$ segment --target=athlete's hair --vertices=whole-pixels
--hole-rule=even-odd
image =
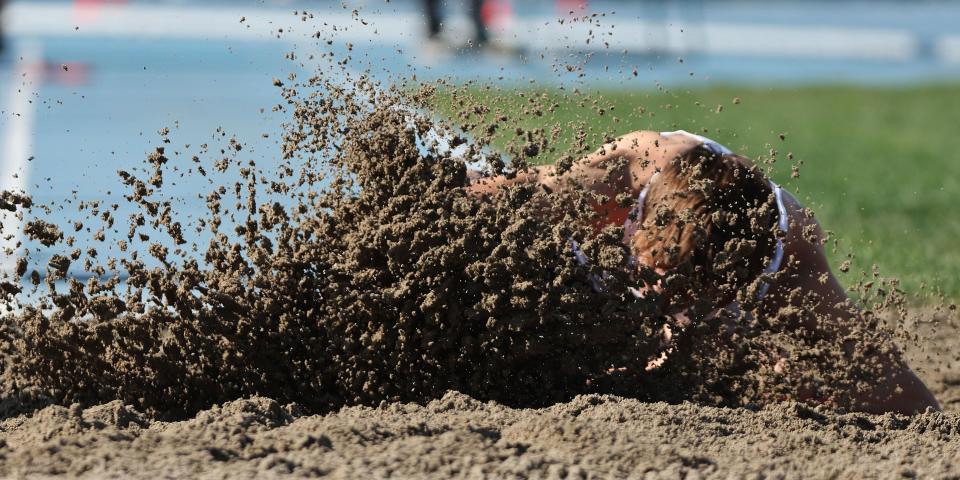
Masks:
[[[671,273],[683,273],[685,281],[673,283],[681,284],[686,298],[708,295],[719,301],[729,301],[737,291],[759,277],[774,254],[776,242],[775,231],[778,216],[775,196],[770,183],[757,166],[747,158],[733,154],[723,155],[711,151],[701,145],[671,161],[650,184],[644,206],[644,221],[630,243],[635,257],[645,259],[649,266],[659,268]]]

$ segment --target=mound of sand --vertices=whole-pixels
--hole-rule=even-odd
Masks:
[[[0,477],[74,476],[140,478],[268,478],[276,476],[345,478],[905,478],[957,478],[960,465],[960,364],[940,361],[958,348],[957,329],[943,328],[924,348],[907,351],[944,405],[946,413],[930,412],[912,416],[847,413],[789,402],[742,408],[721,408],[692,404],[649,403],[610,395],[585,395],[541,409],[513,408],[452,392],[426,404],[384,403],[377,407],[346,407],[325,415],[305,415],[297,404],[284,405],[263,396],[237,400],[205,410],[182,422],[155,421],[119,400],[95,406],[52,406],[0,422]]]
[[[10,419],[0,424],[0,476],[54,475],[141,478],[177,477],[232,478],[263,478],[278,475],[342,478],[860,478],[944,478],[957,475],[960,455],[960,415],[934,412],[908,417],[893,415],[840,414],[793,403],[769,405],[759,409],[731,409],[682,404],[648,403],[612,396],[588,395],[543,409],[515,409],[452,392],[425,405],[394,403],[375,408],[352,406],[324,416],[300,416],[295,407],[260,397],[233,401],[199,413],[194,418],[177,423],[152,422],[118,401],[90,408],[50,406],[30,417]]]

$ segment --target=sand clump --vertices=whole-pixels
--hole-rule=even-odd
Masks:
[[[323,412],[354,404],[375,405],[382,401],[428,401],[450,390],[515,406],[544,406],[585,393],[611,393],[649,400],[689,400],[728,405],[771,399],[792,386],[781,380],[765,382],[761,365],[770,340],[757,335],[721,334],[735,318],[717,318],[685,328],[669,360],[657,371],[646,371],[647,362],[664,349],[660,331],[675,318],[663,314],[657,294],[639,300],[627,292],[635,283],[627,267],[630,256],[618,227],[593,235],[589,193],[573,188],[554,193],[531,185],[509,188],[485,202],[468,196],[466,164],[435,138],[450,138],[450,147],[469,143],[458,132],[422,113],[436,93],[431,85],[415,89],[385,88],[361,77],[348,89],[319,76],[279,86],[289,114],[280,162],[265,169],[242,156],[243,144],[231,137],[220,148],[200,147],[214,156],[207,170],[214,187],[206,194],[207,216],[189,221],[178,219],[163,191],[168,173],[182,167],[163,146],[149,155],[143,167],[117,172],[127,189],[126,201],[138,208],[123,222],[116,222],[104,204],[81,204],[81,209],[115,237],[117,258],[77,250],[49,258],[38,303],[24,305],[3,321],[4,381],[9,415],[49,403],[86,405],[121,400],[155,419],[182,419],[214,404],[255,395],[299,405],[308,412]],[[513,173],[523,169],[550,144],[543,134],[526,131],[520,136],[527,147],[509,163],[488,154],[489,173]],[[48,218],[27,218],[28,235],[44,243],[71,242]],[[570,247],[573,238],[594,261],[578,265]],[[80,264],[93,275],[83,284],[68,272]],[[475,158],[489,139],[468,144],[466,158]],[[218,184],[216,173],[239,175],[240,181]],[[206,245],[189,244],[185,231],[210,240]],[[674,277],[672,289],[683,288],[683,277]],[[189,166],[204,162],[194,155]],[[602,276],[604,289],[593,288]]]
[[[243,147],[232,138],[210,171],[237,169],[243,181],[215,188],[205,197],[210,216],[186,227],[173,217],[171,203],[162,197],[164,174],[171,162],[162,147],[149,156],[145,170],[119,172],[131,202],[141,208],[129,217],[120,249],[139,241],[145,248],[105,262],[127,275],[123,283],[106,273],[83,283],[67,276],[81,256],[54,255],[48,263],[42,303],[27,305],[4,320],[6,394],[65,405],[120,400],[156,418],[183,418],[216,403],[259,394],[285,403],[296,402],[312,413],[350,404],[436,398],[451,389],[512,404],[544,405],[600,388],[646,397],[671,395],[675,389],[647,389],[642,367],[658,346],[657,332],[665,320],[626,293],[627,274],[607,275],[605,291],[594,292],[588,276],[624,270],[628,255],[616,231],[587,240],[586,201],[519,187],[486,203],[467,198],[465,164],[424,143],[433,122],[413,109],[423,94],[384,91],[359,81],[352,92],[338,91],[336,85],[317,78],[283,89],[294,119],[284,142],[285,162],[266,171],[234,155]],[[190,254],[182,233],[192,227],[212,238],[201,252],[202,262]],[[62,240],[62,230],[44,220],[29,220],[30,235],[55,242]],[[576,265],[569,247],[570,238],[581,238],[587,251],[601,260],[589,268]],[[546,219],[541,210],[563,203],[561,217]],[[87,258],[96,272],[105,261]]]
[[[265,169],[243,156],[243,144],[224,133],[221,148],[205,146],[213,188],[203,196],[208,210],[205,217],[181,222],[163,191],[168,173],[204,162],[196,155],[186,162],[159,146],[140,168],[117,172],[136,211],[117,223],[105,204],[80,202],[81,211],[105,226],[93,236],[101,243],[109,231],[120,255],[109,258],[75,248],[34,267],[46,272],[37,303],[23,305],[2,321],[4,394],[11,414],[49,403],[86,405],[120,400],[156,419],[185,418],[214,404],[255,395],[298,404],[308,412],[323,412],[354,404],[375,405],[382,401],[428,401],[450,390],[515,406],[544,406],[585,393],[617,394],[647,400],[692,401],[731,406],[787,398],[801,387],[821,398],[840,398],[871,372],[840,368],[852,359],[841,338],[812,336],[795,327],[804,311],[784,312],[780,319],[735,312],[674,329],[683,332],[670,347],[674,352],[660,369],[646,371],[647,362],[663,349],[662,326],[675,322],[655,293],[638,300],[626,290],[635,284],[620,227],[593,234],[590,193],[574,188],[553,192],[531,185],[512,187],[483,202],[468,196],[465,160],[481,155],[490,138],[468,139],[422,112],[436,96],[435,87],[385,88],[364,77],[354,78],[350,90],[320,74],[301,82],[292,77],[279,85],[291,121],[285,126],[281,160]],[[545,130],[519,130],[510,163],[487,153],[488,173],[511,175],[552,150]],[[47,246],[72,245],[44,208],[33,207],[25,220],[27,236]],[[875,322],[863,324],[856,357],[885,335]],[[789,354],[798,375],[786,376],[772,370],[770,357]],[[579,266],[570,247],[571,238],[580,242],[592,262]],[[671,290],[698,289],[681,275],[670,277]],[[68,273],[80,264],[92,274],[85,283]],[[437,138],[468,150],[457,158]],[[205,246],[187,242],[185,231],[209,240]],[[218,183],[216,173],[237,175],[240,181]],[[456,99],[468,113],[484,110]],[[38,277],[27,266],[14,275]],[[751,298],[747,284],[739,298]]]
[[[360,78],[349,92],[321,76],[280,87],[293,120],[286,128],[282,162],[266,170],[241,156],[242,144],[230,137],[207,172],[237,172],[240,182],[215,185],[205,197],[208,216],[184,224],[162,194],[167,170],[176,167],[162,146],[149,156],[143,169],[119,172],[129,202],[140,208],[128,218],[126,232],[95,204],[85,206],[92,217],[107,218],[122,256],[108,259],[74,250],[70,255],[55,254],[47,263],[41,303],[25,305],[3,321],[5,393],[10,414],[45,404],[93,404],[119,400],[158,420],[184,418],[217,403],[255,395],[299,405],[308,412],[323,412],[354,404],[375,405],[382,401],[428,401],[450,390],[515,406],[544,406],[585,393],[617,394],[642,399],[734,405],[788,398],[798,382],[828,398],[851,388],[834,365],[849,360],[824,339],[790,335],[792,322],[758,322],[755,317],[723,315],[684,327],[663,367],[647,372],[647,362],[663,351],[662,326],[677,321],[659,310],[664,306],[655,293],[639,300],[627,292],[634,284],[620,227],[593,234],[589,193],[573,188],[554,193],[532,185],[513,187],[484,202],[467,196],[466,163],[431,138],[444,136],[455,146],[467,141],[420,111],[434,98],[434,88],[386,89]],[[804,373],[791,379],[771,370],[768,358],[788,347],[799,351],[795,365]],[[545,150],[537,147],[508,164],[494,158],[487,162],[494,174],[516,172]],[[26,224],[35,237],[59,243],[63,230],[42,219],[30,219]],[[578,265],[569,245],[576,238],[594,262]],[[67,273],[81,261],[93,275],[84,284]],[[208,245],[188,245],[183,232],[192,230],[210,239]],[[673,275],[670,292],[697,287]],[[547,145],[548,141],[527,131],[523,142]],[[485,142],[470,144],[473,158]]]

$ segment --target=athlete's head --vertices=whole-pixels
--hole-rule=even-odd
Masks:
[[[642,225],[631,240],[631,248],[640,265],[653,268],[665,275],[659,289],[664,292],[672,307],[682,309],[694,298],[706,298],[721,306],[732,300],[737,290],[758,278],[774,254],[776,242],[774,232],[778,216],[776,202],[771,185],[759,169],[749,160],[741,156],[717,154],[701,145],[676,158],[651,181],[643,207],[644,217]]]

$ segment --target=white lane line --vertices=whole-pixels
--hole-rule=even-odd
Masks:
[[[652,50],[677,54],[696,53],[781,58],[857,59],[891,61],[903,61],[915,58],[919,50],[919,43],[915,35],[908,30],[867,28],[849,28],[818,26],[795,26],[718,22],[664,22],[642,20],[626,21],[607,21],[601,30],[589,23],[570,24],[565,27],[544,26],[544,19],[517,21],[517,32],[526,32],[533,40],[532,48],[558,49],[562,47],[586,50],[602,48],[614,52],[625,49],[637,52]],[[584,41],[594,33],[590,46]]]
[[[904,61],[915,58],[919,51],[919,42],[915,35],[905,30],[823,27],[800,27],[726,24],[719,23],[705,26],[707,53],[737,54],[840,59],[851,58],[871,60]]]
[[[418,45],[421,40],[423,17],[414,12],[362,12],[358,18],[346,10],[324,7],[314,10],[314,18],[302,23],[291,9],[233,6],[213,7],[178,5],[143,5],[105,4],[97,7],[96,15],[82,16],[70,3],[28,3],[18,2],[6,7],[10,34],[28,36],[66,36],[73,38],[92,36],[179,39],[267,40],[276,37],[282,27],[281,38],[295,39],[308,37],[320,30],[322,36],[355,43],[372,42],[402,46]],[[801,26],[722,22],[652,21],[640,19],[614,18],[605,20],[603,30],[617,34],[597,36],[589,45],[585,42],[594,26],[586,23],[558,25],[554,16],[514,19],[503,35],[528,41],[533,49],[559,50],[569,48],[584,50],[603,50],[607,41],[612,52],[624,48],[637,51],[653,49],[675,53],[697,52],[726,55],[767,56],[779,58],[816,58],[902,61],[916,58],[920,53],[918,34],[906,29],[843,27],[810,25]],[[949,53],[940,58],[953,61],[953,46],[948,42]]]
[[[420,40],[422,19],[416,14],[361,14],[365,25],[348,11],[331,9],[325,6],[317,9],[305,9],[314,13],[314,18],[304,22],[293,14],[294,9],[262,8],[226,5],[222,7],[197,7],[185,5],[143,5],[105,4],[97,6],[96,15],[80,15],[72,4],[34,3],[18,2],[8,6],[5,11],[10,36],[67,36],[74,38],[94,36],[181,39],[275,40],[278,34],[283,38],[308,38],[319,30],[326,34],[336,33],[337,41],[357,42],[374,39],[387,43],[409,43]],[[284,29],[280,35],[277,29]]]
[[[2,154],[0,158],[0,190],[29,193],[29,168],[28,159],[32,152],[33,130],[37,105],[37,94],[43,74],[42,63],[42,48],[37,41],[17,41],[18,48],[14,53],[16,61],[7,91],[0,126],[4,128],[1,142]],[[3,210],[0,214],[0,224],[2,228],[0,235],[0,272],[12,272],[18,255],[7,253],[16,249],[22,235],[22,217]]]
[[[944,62],[950,64],[960,64],[960,35],[949,35],[941,38],[937,43],[935,47],[935,51],[938,57]]]

